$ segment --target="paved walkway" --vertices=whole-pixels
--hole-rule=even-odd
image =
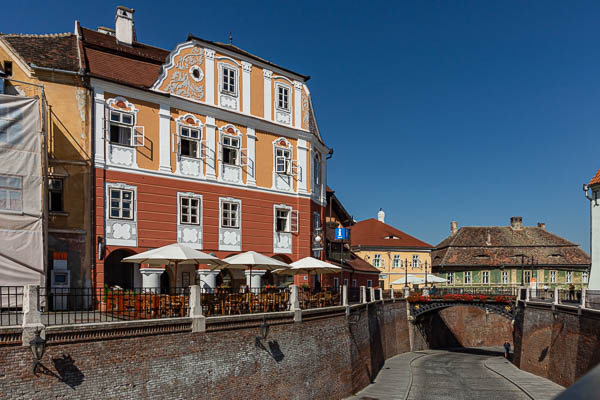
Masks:
[[[501,356],[497,349],[460,349],[455,351],[431,350],[401,354],[388,360],[372,384],[349,399],[356,400],[385,400],[390,399],[413,400],[427,399],[476,400],[510,399],[521,400],[550,400],[560,393],[564,388],[548,380],[520,370]]]

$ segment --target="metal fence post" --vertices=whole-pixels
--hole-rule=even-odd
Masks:
[[[366,287],[364,286],[360,286],[360,298],[361,296],[360,302],[363,303],[367,303],[366,292]]]
[[[206,332],[206,319],[202,314],[201,291],[201,287],[198,285],[191,285],[190,288],[190,294],[189,301],[190,307],[189,312],[189,316],[192,320],[192,332]]]
[[[35,331],[39,329],[42,331],[41,336],[45,338],[44,326],[41,320],[41,314],[39,308],[39,301],[40,289],[39,285],[25,285],[23,295],[23,317],[22,326],[23,330],[22,335],[22,346],[29,346],[29,343],[35,335]]]
[[[559,298],[559,291],[558,287],[555,287],[554,290],[554,299],[553,303],[555,304],[559,304],[560,303]]]

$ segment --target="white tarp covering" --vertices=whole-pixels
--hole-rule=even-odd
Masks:
[[[38,99],[16,96],[0,95],[0,286],[11,286],[44,283],[43,203],[42,196],[42,139],[40,121],[40,108]]]

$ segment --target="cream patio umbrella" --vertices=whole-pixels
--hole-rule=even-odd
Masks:
[[[342,271],[343,268],[326,262],[312,257],[306,257],[290,264],[291,268],[287,269],[279,269],[272,272],[279,274],[300,275],[314,275],[338,273]]]
[[[155,265],[174,265],[175,279],[175,286],[177,283],[177,266],[180,264],[206,264],[210,265],[212,269],[220,269],[226,264],[218,258],[178,243],[174,243],[169,245],[154,249],[127,257],[121,261],[125,262]]]
[[[248,251],[243,253],[242,253],[225,258],[223,262],[227,264],[224,268],[233,269],[250,269],[250,288],[251,290],[252,278],[252,268],[272,271],[278,269],[290,269],[289,265],[283,262],[256,252],[254,251]],[[218,269],[218,265],[217,267],[211,267],[211,269]]]

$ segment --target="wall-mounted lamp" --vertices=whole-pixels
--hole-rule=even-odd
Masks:
[[[263,323],[260,325],[259,329],[259,333],[263,340],[266,340],[268,336],[270,326],[268,325],[266,320],[266,316],[263,316]]]
[[[38,327],[35,332],[35,336],[29,343],[33,356],[33,373],[36,374],[37,370],[40,365],[40,362],[45,352],[46,348],[45,349],[46,342],[40,335],[41,331]]]
[[[98,260],[103,260],[104,256],[104,240],[101,236],[97,237],[97,248]]]

